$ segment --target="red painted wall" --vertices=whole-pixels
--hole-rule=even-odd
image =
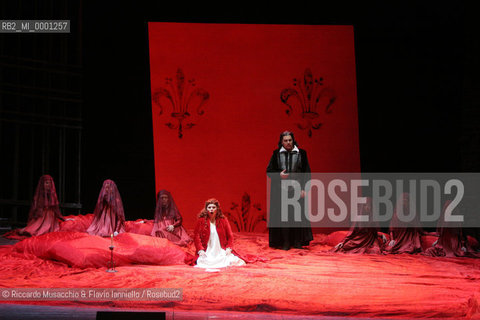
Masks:
[[[148,26],[149,40],[156,188],[170,190],[184,218],[185,227],[192,227],[206,199],[212,197],[219,199],[224,211],[231,211],[232,202],[240,204],[245,191],[250,195],[252,204],[257,203],[262,211],[266,211],[266,168],[272,152],[276,147],[280,132],[290,129],[294,132],[300,147],[307,150],[312,172],[360,172],[353,26],[265,25],[166,23],[151,22]],[[290,113],[286,113],[288,107],[281,99],[282,91],[289,88],[304,92],[302,99],[296,100],[292,95],[288,101],[292,106]],[[324,78],[321,85],[313,82],[311,100],[307,96],[308,88],[304,84],[305,73],[308,68],[314,79]],[[178,114],[185,110],[189,114],[183,121],[182,138],[179,137],[178,118],[172,117],[174,105]],[[316,95],[325,88],[323,95],[314,109]],[[314,114],[306,111],[317,111],[317,116],[310,124],[306,119]],[[190,100],[190,94],[196,88],[202,90]],[[203,100],[201,116],[196,109]],[[312,129],[318,122],[323,123],[319,129]],[[333,97],[334,101],[326,113],[326,107],[331,101]],[[298,124],[308,127],[300,130]],[[165,78],[172,78],[169,85]],[[295,87],[294,78],[299,81]],[[169,102],[168,94],[174,103]]]

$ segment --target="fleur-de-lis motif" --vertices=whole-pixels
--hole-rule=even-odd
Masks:
[[[292,115],[294,111],[294,108],[300,110],[300,121],[296,124],[299,129],[304,130],[308,130],[308,136],[312,137],[312,130],[318,130],[322,125],[319,118],[322,110],[328,114],[332,112],[332,106],[336,100],[336,96],[333,89],[323,86],[323,77],[314,78],[311,71],[308,67],[304,73],[303,81],[296,78],[293,79],[293,84],[294,88],[287,88],[281,91],[280,100],[288,107],[285,111],[288,116]]]
[[[233,202],[230,208],[231,211],[226,211],[225,214],[228,218],[231,223],[236,227],[238,231],[243,232],[254,232],[255,228],[260,222],[265,221],[266,223],[266,214],[262,209],[260,203],[254,203],[252,204],[250,195],[245,192],[242,197],[240,204]]]
[[[203,107],[209,99],[210,95],[206,90],[196,87],[195,79],[186,80],[183,70],[178,68],[175,78],[167,77],[165,80],[165,87],[160,87],[155,90],[152,95],[152,101],[158,106],[159,110],[158,114],[161,116],[166,109],[171,108],[170,116],[178,122],[176,124],[171,122],[165,123],[166,126],[171,129],[178,130],[178,137],[183,138],[183,129],[189,129],[196,125],[192,122],[183,123],[193,116],[190,112],[194,111],[195,114],[199,115],[203,115],[204,113]]]

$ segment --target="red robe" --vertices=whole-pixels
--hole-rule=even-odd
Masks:
[[[166,190],[160,190],[157,195],[157,202],[154,219],[154,223],[151,232],[151,236],[165,238],[178,245],[183,246],[187,246],[192,240],[185,229],[182,225],[182,217],[170,192]],[[166,207],[162,206],[162,201],[161,196],[164,195],[168,196],[168,203]],[[166,230],[169,225],[173,225],[175,229],[171,232]]]
[[[198,251],[202,250],[206,251],[210,235],[210,223],[208,217],[203,217],[198,219],[195,229],[194,234],[194,241],[196,249],[196,253],[198,256]],[[233,249],[233,233],[230,226],[229,221],[225,218],[216,218],[216,227],[220,242],[221,247],[224,249],[229,248]]]
[[[100,192],[94,212],[94,217],[92,222],[86,231],[87,233],[104,237],[109,236],[115,232],[121,233],[125,231],[125,218],[123,205],[121,197],[117,187],[113,181],[108,179],[104,181],[102,188]]]
[[[436,245],[429,248],[425,251],[425,255],[437,257],[465,257],[480,258],[479,254],[475,253],[469,244],[467,238],[463,233],[462,224],[457,222],[445,222],[445,214],[446,210],[451,203],[451,200],[447,200],[444,205],[442,212],[441,218],[438,222],[437,229],[438,239]],[[458,215],[458,212],[453,213]]]
[[[397,205],[390,223],[390,229],[391,239],[396,241],[392,247],[387,245],[386,250],[387,253],[397,254],[406,253],[413,254],[422,252],[421,239],[423,232],[420,226],[420,220],[417,214],[416,208],[411,208],[409,194],[407,193],[403,193],[401,198],[397,200]],[[400,208],[407,216],[411,210],[415,210],[414,220],[410,222],[402,222],[397,213]]]
[[[43,175],[39,180],[32,204],[29,213],[27,226],[17,232],[21,235],[26,236],[37,236],[51,232],[58,231],[60,227],[60,221],[64,219],[60,212],[59,203],[53,178],[48,175]]]
[[[372,207],[372,200],[369,196],[367,199],[367,204],[361,204],[359,207],[359,212],[363,215],[369,216],[369,222],[355,222],[349,233],[342,242],[344,244],[340,247],[335,247],[334,252],[340,252],[356,254],[381,254],[384,246],[378,236],[379,226],[378,222],[373,222]]]
[[[216,229],[222,249],[231,248],[233,254],[248,263],[261,262],[266,262],[266,259],[249,254],[239,254],[233,247],[233,233],[227,218],[216,218]],[[198,251],[202,250],[206,251],[210,236],[210,222],[208,217],[203,217],[198,219],[196,225],[194,233],[194,242],[196,250],[195,255],[187,254],[185,258],[185,263],[191,265],[195,265],[198,258]]]
[[[195,265],[197,260],[199,256],[198,251],[202,250],[206,251],[208,243],[210,236],[210,222],[208,217],[203,217],[198,219],[196,225],[194,233],[195,255],[187,254],[185,258],[185,263],[191,265]],[[247,262],[249,262],[244,259],[232,248],[233,244],[233,233],[230,226],[229,221],[225,218],[216,218],[216,227],[217,233],[219,237],[220,244],[223,249],[230,248],[232,249],[232,253]]]

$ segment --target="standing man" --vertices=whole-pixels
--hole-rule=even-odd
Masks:
[[[271,179],[270,202],[269,229],[269,246],[277,249],[289,250],[291,246],[301,249],[304,246],[308,246],[313,239],[310,223],[306,219],[303,197],[305,197],[305,183],[310,179],[310,168],[305,150],[299,149],[295,140],[293,132],[285,131],[280,134],[280,138],[278,144],[278,149],[274,150],[267,168],[267,174]],[[281,208],[282,208],[281,201],[286,201],[281,199],[281,181],[287,179],[299,181],[301,188],[301,194],[300,205],[302,213],[300,223],[293,220],[292,206],[289,206],[289,221],[285,223],[280,222]],[[290,189],[288,195],[290,199],[293,193]]]

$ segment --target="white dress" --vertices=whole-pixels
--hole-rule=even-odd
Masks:
[[[197,260],[197,265],[194,267],[204,268],[208,269],[205,271],[220,271],[216,268],[221,268],[229,266],[240,266],[245,265],[244,261],[232,253],[228,254],[221,246],[216,227],[214,223],[210,222],[210,234],[209,241],[207,245],[206,254],[204,257],[200,256]]]

